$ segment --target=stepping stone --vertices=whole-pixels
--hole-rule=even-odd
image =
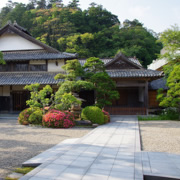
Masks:
[[[27,166],[30,167],[36,167],[43,163],[45,163],[47,161],[52,160],[58,155],[62,155],[66,152],[70,150],[75,143],[80,139],[78,138],[72,138],[74,139],[69,139],[65,140],[49,149],[30,159],[23,163],[22,166],[27,167]]]

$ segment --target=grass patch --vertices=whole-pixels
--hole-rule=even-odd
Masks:
[[[6,177],[5,180],[17,180],[19,179],[15,178]]]
[[[163,120],[158,116],[138,116],[138,120],[141,121],[150,121],[155,120],[153,121],[158,120]]]
[[[14,172],[24,174],[26,174],[34,169],[33,167],[23,167],[21,168],[16,168]]]
[[[152,121],[159,120],[157,121],[162,120],[178,120],[179,119],[179,115],[177,114],[170,114],[172,115],[166,114],[161,114],[163,115],[151,116],[138,116],[138,120],[141,121]]]

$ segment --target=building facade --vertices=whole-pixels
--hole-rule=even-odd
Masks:
[[[29,93],[23,89],[25,85],[30,84],[37,83],[41,84],[42,87],[47,84],[51,85],[54,90],[56,90],[58,81],[53,79],[57,73],[62,72],[62,67],[66,62],[66,60],[77,59],[77,55],[75,54],[61,52],[51,47],[46,45],[32,37],[28,31],[15,23],[16,24],[8,24],[0,30],[0,50],[3,54],[6,65],[0,65],[0,112],[16,112],[20,111],[26,107],[26,101],[29,97]],[[104,108],[112,114],[147,114],[149,109],[148,88],[148,83],[151,81],[162,77],[163,73],[160,71],[148,70],[143,68],[137,59],[133,58],[128,58],[120,53],[112,59],[102,59],[105,65],[106,71],[115,82],[120,95],[120,99],[113,102],[114,105]],[[88,101],[88,105],[92,104],[93,92],[80,92],[80,97],[84,98]],[[79,60],[82,66],[86,60]]]

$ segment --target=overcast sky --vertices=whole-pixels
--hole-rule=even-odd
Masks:
[[[121,23],[122,22],[126,19],[133,20],[133,19],[137,19],[142,23],[149,29],[151,29],[158,33],[163,31],[169,28],[173,25],[178,24],[176,25],[180,26],[180,0],[80,0],[80,7],[83,9],[87,9],[88,7],[91,2],[95,2],[96,4],[100,4],[109,11],[118,16],[118,17]],[[0,8],[2,8],[9,1],[7,0],[0,0]],[[12,0],[14,2],[18,2],[27,3],[30,1],[28,0]],[[63,0],[64,4],[66,4],[71,0]]]

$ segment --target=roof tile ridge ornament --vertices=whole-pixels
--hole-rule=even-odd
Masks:
[[[13,25],[16,26],[14,25],[18,25],[15,19]]]
[[[116,55],[111,61],[106,64],[105,63],[105,67],[107,67],[121,58],[122,60],[136,67],[136,68],[143,69],[144,69],[144,68],[136,63],[133,62],[128,59],[128,57],[127,57],[122,53],[120,52],[117,54]]]
[[[11,20],[8,20],[6,25],[11,25],[12,24]]]

